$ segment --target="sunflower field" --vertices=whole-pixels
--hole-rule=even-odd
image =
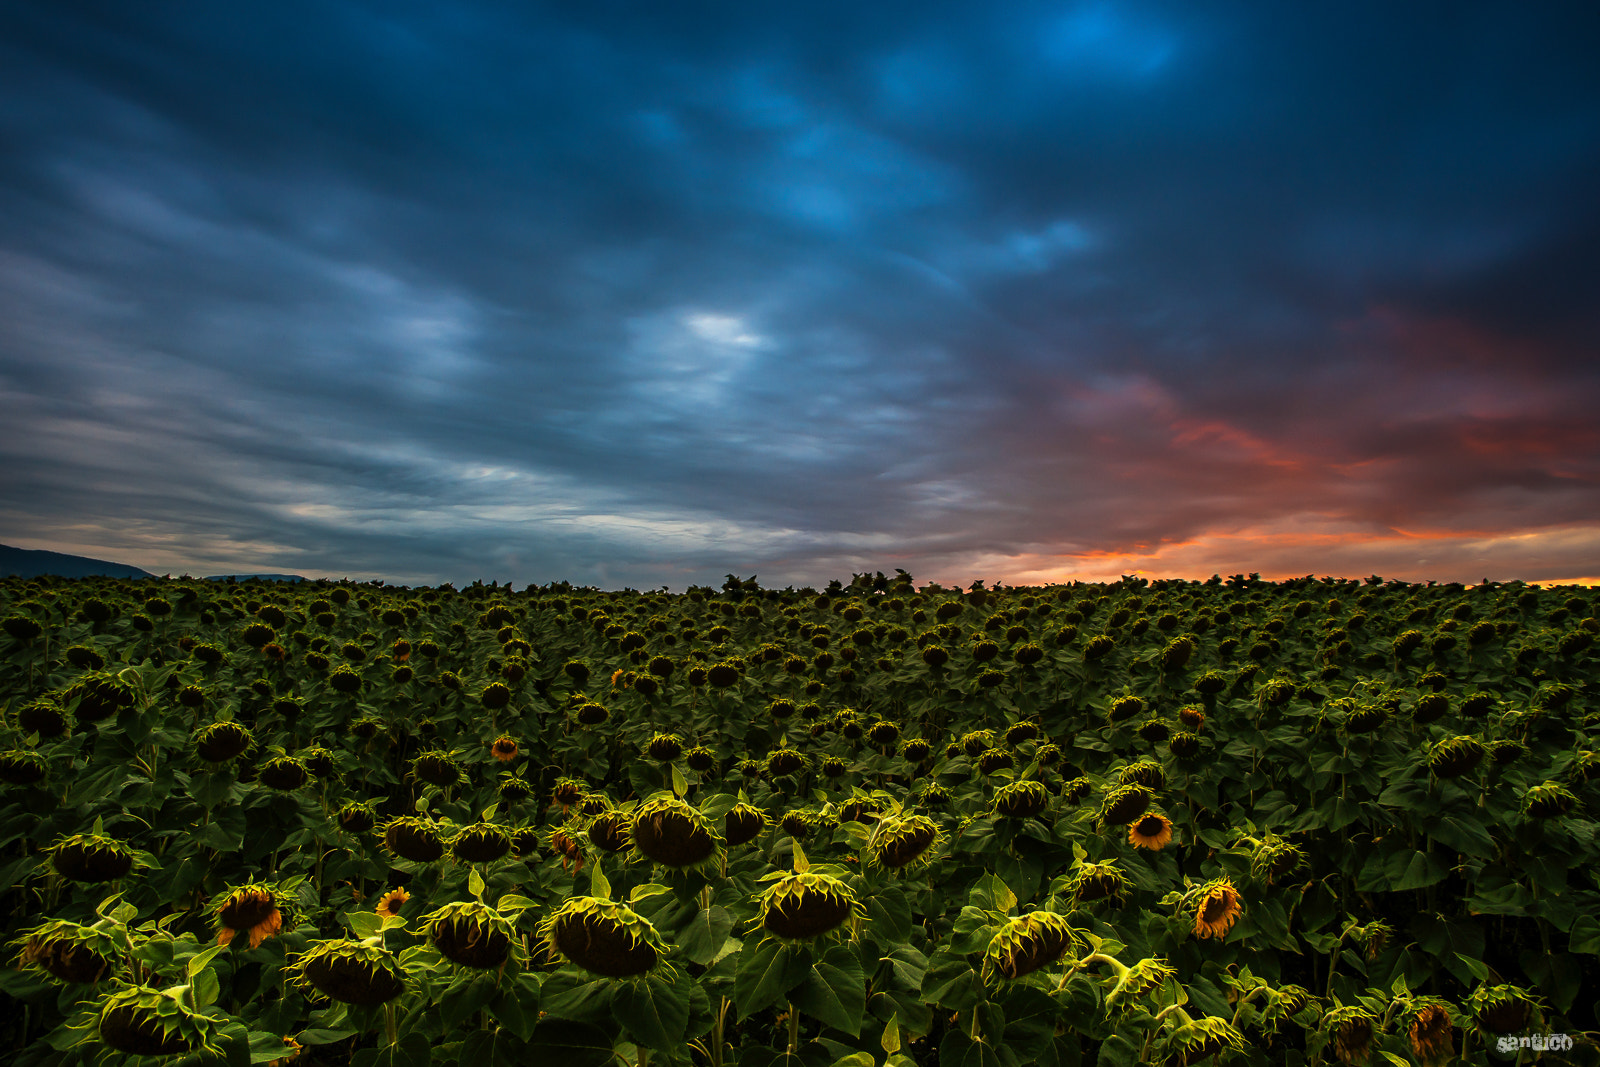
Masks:
[[[1600,967],[1600,697],[1596,592],[1580,587],[1245,577],[965,589],[919,586],[902,571],[814,589],[769,589],[740,578],[680,594],[583,588],[83,579],[0,580],[0,876],[7,954],[0,975],[0,1047],[10,1065],[244,1064],[878,1067],[1411,1064],[1595,1063]]]

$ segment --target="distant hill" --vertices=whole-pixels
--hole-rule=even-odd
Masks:
[[[29,550],[0,545],[0,576],[13,576],[30,578],[48,575],[70,578],[101,576],[121,578],[150,578],[155,576],[144,570],[134,566],[74,555],[42,550]]]
[[[300,582],[309,580],[303,576],[291,574],[267,573],[252,573],[248,574],[242,574],[207,576],[204,580],[213,581],[232,581],[242,582],[254,580],[265,581]]]

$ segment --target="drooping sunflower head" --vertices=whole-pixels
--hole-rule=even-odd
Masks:
[[[838,822],[834,817],[822,811],[804,808],[787,811],[777,817],[778,824],[789,836],[798,840],[808,840],[819,830],[830,829]]]
[[[931,819],[920,815],[904,815],[880,821],[869,846],[869,862],[880,868],[897,871],[911,870],[925,866],[940,836],[939,828]]]
[[[657,734],[646,744],[645,751],[650,759],[663,763],[669,763],[679,758],[684,750],[682,740],[677,734]]]
[[[1198,890],[1194,898],[1194,934],[1200,939],[1225,937],[1242,913],[1242,907],[1239,895],[1229,879],[1221,878],[1207,883]]]
[[[1269,988],[1262,1012],[1263,1019],[1268,1029],[1275,1032],[1278,1025],[1286,1019],[1294,1019],[1307,1012],[1307,1021],[1319,1017],[1321,1008],[1319,1000],[1304,988],[1296,985],[1283,985],[1275,989]]]
[[[740,802],[727,812],[724,819],[724,836],[726,845],[731,848],[753,840],[765,829],[767,821],[764,811],[750,804]]]
[[[179,996],[138,984],[118,991],[103,1000],[97,1020],[97,1034],[103,1043],[122,1053],[138,1056],[172,1056],[198,1052],[217,1054],[221,1048],[216,1044],[217,1024],[214,1020],[191,1010]]]
[[[376,825],[376,813],[370,805],[363,802],[352,800],[341,807],[337,814],[337,819],[342,830],[351,833],[366,833]]]
[[[591,844],[606,852],[618,852],[628,848],[630,843],[630,829],[631,821],[627,815],[621,812],[610,810],[597,815],[587,824],[586,833]]]
[[[18,785],[30,785],[42,781],[48,773],[48,764],[44,756],[32,749],[15,749],[0,753],[0,782]]]
[[[449,903],[423,917],[423,932],[442,956],[459,966],[475,970],[502,968],[509,962],[522,963],[522,941],[509,921],[494,909],[478,901]]]
[[[720,865],[725,854],[724,840],[704,814],[696,807],[674,796],[659,796],[646,802],[636,812],[629,830],[633,845],[632,859],[644,859],[678,871],[695,868],[710,870]]]
[[[439,827],[431,820],[415,816],[396,816],[387,821],[382,828],[381,834],[385,851],[398,858],[418,863],[429,863],[443,857],[445,846]]]
[[[1142,739],[1153,744],[1167,740],[1171,733],[1171,729],[1168,724],[1158,719],[1150,719],[1140,724],[1136,731]]]
[[[1072,928],[1065,916],[1050,911],[1036,911],[1011,919],[993,936],[984,953],[984,973],[1008,980],[1020,979],[1058,961],[1070,950],[1078,950],[1086,945],[1082,932]]]
[[[1386,706],[1379,704],[1362,704],[1354,707],[1346,714],[1343,725],[1344,731],[1351,735],[1367,734],[1377,731],[1389,720],[1390,712]]]
[[[1161,813],[1148,812],[1129,825],[1128,843],[1136,847],[1153,851],[1159,851],[1172,841],[1173,825],[1170,819]]]
[[[1150,789],[1138,783],[1131,783],[1119,787],[1106,794],[1103,800],[1099,820],[1102,827],[1129,825],[1142,816],[1148,809],[1155,796]]]
[[[1395,931],[1393,927],[1381,920],[1375,920],[1359,928],[1355,935],[1363,944],[1369,961],[1376,960],[1387,946]]]
[[[810,765],[810,759],[804,754],[786,747],[781,747],[768,754],[765,764],[766,773],[773,776],[797,775],[803,773]]]
[[[1577,797],[1559,783],[1552,781],[1547,781],[1541,784],[1530,787],[1525,793],[1522,800],[1521,809],[1524,815],[1538,819],[1552,819],[1568,814],[1577,806]]]
[[[629,978],[647,973],[657,967],[668,949],[651,923],[625,906],[607,899],[583,896],[569,898],[540,923],[538,931],[551,955],[571,962],[589,973],[608,978]]]
[[[271,883],[251,883],[236,888],[226,889],[212,898],[206,909],[211,913],[218,945],[228,945],[241,933],[246,935],[248,947],[254,949],[267,939],[278,934],[283,927],[293,923],[293,897],[279,886]]]
[[[1438,778],[1454,778],[1463,776],[1473,770],[1482,760],[1486,752],[1485,746],[1475,738],[1468,736],[1456,736],[1441,740],[1430,748],[1427,759],[1430,772]]]
[[[1435,1067],[1454,1057],[1454,1032],[1451,1011],[1443,1001],[1430,997],[1419,999],[1409,1016],[1401,1019],[1414,1056],[1427,1067]]]
[[[995,745],[995,736],[994,731],[986,729],[967,733],[960,740],[961,747],[967,756],[976,758]]]
[[[994,810],[1003,817],[1014,819],[1026,819],[1041,814],[1048,805],[1050,798],[1049,790],[1043,783],[1035,780],[1021,780],[1006,784],[995,790],[993,804]]]
[[[1105,899],[1119,906],[1123,903],[1130,888],[1129,877],[1113,862],[1102,863],[1083,863],[1072,876],[1068,884],[1068,891],[1075,900],[1081,903],[1090,903]]]
[[[991,748],[981,753],[976,759],[975,765],[978,772],[986,776],[993,775],[999,772],[1011,769],[1015,764],[1015,760],[1011,753],[1003,749],[997,748]]]
[[[461,779],[462,773],[458,764],[449,753],[437,750],[430,750],[419,754],[411,760],[411,772],[414,778],[427,784],[448,788],[455,786]]]
[[[1514,1033],[1526,1030],[1543,1019],[1539,999],[1520,987],[1506,984],[1492,986],[1481,985],[1471,993],[1466,1006],[1481,1030],[1494,1035]]]
[[[53,920],[24,931],[10,945],[18,951],[17,963],[20,968],[48,976],[56,982],[74,985],[90,985],[116,977],[120,967],[121,954],[117,943],[108,932],[64,920]]]
[[[1247,1046],[1243,1035],[1226,1020],[1219,1017],[1208,1016],[1184,1022],[1173,1028],[1168,1037],[1166,1063],[1172,1067],[1189,1067],[1230,1050],[1241,1051]]]
[[[507,763],[516,759],[520,747],[515,739],[507,735],[502,735],[491,744],[491,753],[498,762]]]
[[[304,991],[345,1004],[374,1008],[396,998],[405,991],[405,975],[394,955],[373,941],[335,939],[315,942],[284,970],[293,976],[295,984]]]
[[[1377,1033],[1378,1020],[1374,1015],[1358,1005],[1342,1005],[1329,1010],[1323,1016],[1322,1027],[1332,1040],[1335,1055],[1340,1062],[1347,1065],[1358,1065],[1366,1063],[1371,1054]]]
[[[1076,806],[1093,791],[1094,787],[1092,780],[1085,776],[1079,776],[1065,783],[1062,788],[1061,794],[1065,802],[1070,805]]]
[[[69,881],[87,884],[113,881],[127,875],[135,866],[136,858],[131,850],[121,842],[101,834],[90,833],[67,836],[56,842],[50,849],[52,868]]]
[[[1297,846],[1269,834],[1254,850],[1251,857],[1251,874],[1258,882],[1268,885],[1274,884],[1276,880],[1286,877],[1306,862],[1305,853]]]
[[[560,807],[564,812],[580,802],[586,792],[586,783],[581,780],[567,777],[559,777],[552,788],[551,799],[552,805]]]
[[[1152,790],[1164,789],[1167,780],[1164,768],[1158,763],[1148,760],[1144,760],[1128,765],[1122,769],[1119,776],[1119,784],[1126,785],[1131,783],[1142,785]]]
[[[829,874],[807,871],[786,875],[775,881],[758,897],[759,911],[756,922],[770,936],[786,941],[810,941],[841,937],[850,919],[865,919],[866,908],[840,879]]]
[[[1529,750],[1525,742],[1518,738],[1506,738],[1489,742],[1488,748],[1491,760],[1496,767],[1503,767],[1515,762],[1528,754]]]
[[[204,760],[211,763],[221,763],[245,754],[252,746],[253,738],[250,731],[238,723],[231,721],[219,721],[204,727],[194,735],[195,752]]]
[[[1127,1007],[1162,986],[1167,980],[1176,976],[1176,970],[1163,958],[1147,958],[1139,961],[1118,977],[1110,991],[1106,994],[1105,1003],[1108,1008]]]
[[[1588,782],[1600,777],[1600,753],[1585,749],[1576,752],[1567,772],[1569,780],[1575,783],[1581,783]]]
[[[306,785],[310,779],[310,770],[301,758],[284,755],[269,760],[262,764],[257,775],[259,781],[270,788],[285,792],[293,791]]]
[[[511,851],[512,843],[509,834],[501,827],[487,823],[478,823],[463,828],[449,841],[448,846],[454,860],[460,864],[490,863],[503,857]]]

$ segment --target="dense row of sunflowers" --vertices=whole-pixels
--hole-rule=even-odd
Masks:
[[[0,847],[11,965],[0,977],[8,1063],[370,1064],[677,1063],[798,1067],[1236,1064],[1502,1063],[1501,1038],[1535,1037],[1544,1057],[1594,1064],[1600,941],[1593,593],[1580,588],[1295,579],[918,589],[904,572],[811,590],[763,590],[753,578],[676,595],[552,586],[413,589],[371,584],[13,579],[0,582]]]

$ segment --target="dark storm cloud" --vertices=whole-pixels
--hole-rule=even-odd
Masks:
[[[158,570],[266,569],[430,580],[484,577],[679,586],[734,570],[797,583],[900,565],[923,578],[1116,574],[1119,566],[1175,573],[1372,570],[1453,577],[1594,577],[1600,446],[1594,427],[1600,106],[1596,16],[1573,7],[1188,5],[1147,3],[930,4],[909,20],[847,6],[344,4],[17,5],[0,14],[0,497],[7,541],[112,557]]]

